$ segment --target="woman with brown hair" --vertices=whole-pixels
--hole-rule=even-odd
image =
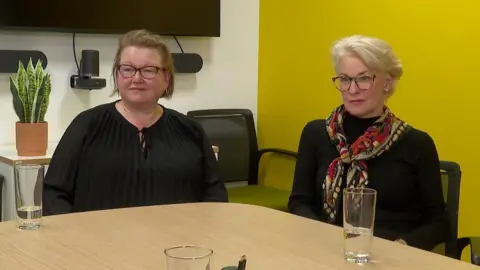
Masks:
[[[202,128],[183,114],[158,104],[159,98],[170,98],[174,90],[174,76],[172,56],[160,37],[145,30],[135,30],[121,36],[112,71],[115,87],[113,94],[117,94],[122,98],[114,102],[98,106],[80,113],[67,128],[56,149],[50,163],[44,185],[43,207],[44,215],[49,215],[96,210],[128,207],[205,201],[224,202],[229,201],[224,183],[220,180],[217,162],[212,148]]]

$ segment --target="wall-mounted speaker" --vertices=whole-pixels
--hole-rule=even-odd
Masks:
[[[75,89],[92,90],[98,90],[106,87],[106,79],[102,78],[94,78],[99,76],[99,51],[95,50],[82,50],[81,58],[78,73],[77,75],[72,75],[70,78],[70,84],[71,88]]]
[[[202,57],[198,54],[192,53],[172,53],[172,55],[174,63],[174,71],[177,73],[196,73],[200,71],[202,69],[203,65],[203,61]]]
[[[96,77],[99,76],[99,51],[95,50],[82,50],[81,58],[80,63],[80,76],[92,77]]]
[[[19,65],[19,61],[21,61],[25,67],[30,59],[32,59],[34,66],[38,60],[41,60],[44,70],[47,66],[48,62],[46,55],[43,52],[34,50],[0,50],[0,73],[16,73]]]

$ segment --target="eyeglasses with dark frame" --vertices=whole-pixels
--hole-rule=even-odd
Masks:
[[[164,71],[164,68],[159,67],[155,66],[146,66],[139,68],[134,67],[130,65],[128,65],[122,64],[118,66],[118,71],[121,76],[125,78],[130,78],[134,77],[137,72],[140,72],[140,74],[143,78],[148,79],[152,79],[156,77],[158,75],[159,71]]]
[[[362,76],[355,77],[339,76],[332,78],[332,81],[337,89],[340,91],[348,91],[352,85],[352,81],[354,81],[358,89],[363,90],[368,90],[372,87],[376,77],[375,75],[371,76],[365,75],[360,75]]]

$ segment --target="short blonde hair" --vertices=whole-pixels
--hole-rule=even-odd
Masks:
[[[161,58],[164,72],[169,75],[169,84],[167,90],[162,97],[168,99],[173,95],[175,78],[174,73],[174,67],[173,58],[169,49],[160,36],[143,29],[139,30],[134,30],[125,34],[119,39],[117,52],[114,59],[114,63],[112,69],[112,74],[114,82],[114,90],[111,95],[118,94],[118,85],[116,76],[118,71],[121,55],[126,47],[132,46],[153,49],[157,51]]]
[[[395,87],[395,82],[399,80],[403,73],[403,67],[401,61],[397,58],[389,44],[385,41],[374,37],[370,37],[359,35],[355,35],[346,37],[335,42],[332,48],[331,53],[332,58],[336,71],[341,58],[347,55],[352,55],[358,57],[368,68],[378,72],[385,73],[391,76],[394,81],[392,85],[393,88]]]

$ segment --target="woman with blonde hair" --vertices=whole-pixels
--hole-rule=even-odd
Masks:
[[[159,98],[170,98],[174,90],[174,73],[172,56],[160,37],[145,30],[136,30],[125,34],[120,39],[112,71],[115,84],[114,94],[119,93],[119,100],[92,108],[79,114],[68,127],[61,139],[52,157],[44,184],[43,209],[45,215],[51,215],[96,210],[128,207],[205,201],[216,202],[226,202],[228,198],[225,186],[219,177],[219,168],[212,148],[201,126],[181,113],[158,104]]]
[[[394,93],[396,84],[403,74],[403,65],[386,42],[377,38],[356,35],[341,39],[334,44],[332,54],[336,75],[332,80],[342,99],[343,104],[334,109],[326,120],[315,120],[308,123],[303,130],[299,146],[293,186],[289,202],[289,210],[295,214],[341,226],[343,222],[342,201],[342,190],[347,187],[367,187],[377,190],[377,203],[374,232],[376,236],[396,241],[430,251],[438,244],[446,241],[449,234],[449,220],[443,197],[439,159],[433,139],[426,133],[413,127],[398,117],[386,106],[386,102]]]

